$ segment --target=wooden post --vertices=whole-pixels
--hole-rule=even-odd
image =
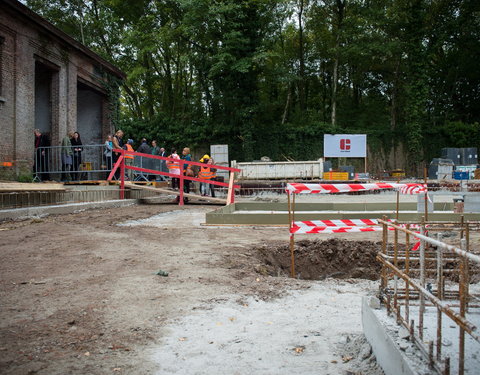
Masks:
[[[292,232],[290,235],[290,243],[291,263],[291,277],[295,279],[295,263],[294,244],[294,235]],[[293,223],[295,219],[295,193],[293,193],[292,213],[291,216],[292,220],[291,223]]]
[[[183,165],[182,164],[180,168],[180,172],[181,172],[179,176],[180,177],[180,181],[179,194],[180,192],[179,199],[179,205],[182,206],[184,205],[184,177],[182,167],[183,169]]]
[[[229,179],[229,183],[227,195],[227,205],[234,203],[234,187],[233,189],[234,181],[234,173],[232,170],[230,173]]]

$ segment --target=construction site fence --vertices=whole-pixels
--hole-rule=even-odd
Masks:
[[[382,250],[377,257],[382,266],[380,292],[381,299],[386,306],[388,314],[395,317],[397,324],[403,325],[409,333],[409,338],[421,351],[427,359],[430,367],[438,373],[446,375],[453,373],[464,374],[466,345],[476,345],[476,352],[480,351],[480,337],[477,325],[470,317],[480,314],[480,295],[471,293],[469,287],[471,265],[480,266],[480,256],[470,251],[470,233],[479,227],[479,222],[465,222],[463,216],[460,222],[445,222],[397,223],[384,219],[379,221],[383,228]],[[453,324],[458,328],[458,340],[447,352],[444,337],[445,328]],[[446,243],[443,237],[452,232],[460,233],[460,246]],[[435,329],[427,330],[426,317],[428,313],[436,315]],[[421,241],[418,251],[411,251],[412,242]],[[420,229],[410,230],[410,225],[414,225]],[[393,245],[389,240],[389,235],[393,235]],[[459,357],[452,359],[451,355],[456,353]],[[470,335],[470,340],[466,339],[465,334]]]

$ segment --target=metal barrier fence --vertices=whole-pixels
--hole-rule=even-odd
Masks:
[[[95,144],[93,145],[83,145],[77,148],[80,150],[76,152],[74,147],[53,146],[49,147],[40,147],[36,149],[34,157],[34,180],[38,181],[53,180],[63,181],[90,180],[106,180],[109,175],[113,165],[113,159],[112,152],[107,150],[104,144]],[[167,168],[164,161],[152,159],[139,155],[132,156],[132,166],[148,169],[154,169],[167,172]],[[131,173],[131,180],[140,181],[148,181],[151,177],[142,171]],[[155,180],[166,180],[162,175]]]
[[[34,161],[34,180],[58,180],[62,181],[81,180],[104,180],[108,176],[108,172],[112,164],[112,157],[107,155],[105,146],[103,145],[83,145],[79,147],[79,151],[74,151],[73,147],[54,146],[48,147],[40,147],[36,149]]]
[[[394,312],[397,323],[403,325],[410,334],[410,341],[414,342],[428,359],[431,368],[445,375],[449,375],[451,370],[456,369],[459,375],[463,375],[465,371],[465,348],[467,341],[471,345],[480,345],[480,338],[476,324],[472,319],[480,313],[480,296],[469,292],[469,262],[480,267],[480,256],[469,252],[470,233],[474,226],[478,230],[479,222],[456,222],[448,223],[442,222],[414,223],[420,226],[420,233],[409,230],[410,223],[406,227],[384,220],[378,220],[383,226],[383,235],[382,250],[376,258],[382,263],[381,284],[380,291],[389,315]],[[446,355],[444,334],[453,327],[459,327],[458,345],[447,351],[458,354],[458,365],[450,362],[450,355]],[[443,242],[443,233],[460,232],[461,248]],[[420,240],[419,251],[411,251],[411,241],[414,237]],[[388,243],[388,229],[393,229],[393,247]],[[399,232],[405,235],[405,246],[400,245]],[[431,234],[437,232],[436,239],[426,236],[426,230]],[[417,325],[413,318],[413,314],[418,314]],[[472,338],[466,341],[465,333]]]

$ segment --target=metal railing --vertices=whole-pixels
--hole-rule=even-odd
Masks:
[[[113,159],[112,152],[107,150],[104,144],[95,144],[91,145],[83,145],[78,148],[81,150],[76,152],[74,147],[53,146],[49,147],[40,147],[35,150],[34,161],[34,180],[39,181],[51,180],[66,181],[106,180],[109,175],[113,165]],[[135,155],[131,162],[133,166],[144,169],[154,169],[167,172],[167,168],[164,161],[151,159],[140,155]],[[138,172],[134,171],[130,176],[132,180],[139,181],[149,181],[150,175],[140,171]],[[155,180],[165,180],[165,176],[158,176]]]
[[[407,223],[406,228],[384,219],[379,221],[383,226],[382,250],[377,257],[382,266],[380,291],[383,301],[386,305],[388,314],[395,314],[397,323],[403,325],[410,333],[410,338],[428,359],[430,367],[440,373],[448,375],[451,369],[450,356],[444,354],[443,334],[446,329],[445,317],[449,318],[459,328],[458,345],[455,349],[458,354],[458,368],[455,363],[451,366],[458,369],[458,374],[463,375],[465,371],[465,332],[469,335],[474,345],[480,344],[480,338],[476,324],[470,319],[473,315],[467,313],[476,309],[475,313],[480,313],[479,296],[469,292],[469,262],[480,266],[480,256],[469,251],[470,233],[472,227],[478,228],[479,222],[456,222],[448,223],[430,222],[414,223],[420,226],[420,233],[409,230],[411,224]],[[442,237],[445,232],[460,232],[461,248],[445,243]],[[414,237],[420,240],[419,251],[411,251],[411,241]],[[388,229],[393,229],[393,248],[388,242]],[[436,324],[432,324],[430,318],[426,324],[426,315],[430,316],[436,312]],[[405,246],[400,245],[399,233],[405,234]],[[414,324],[413,313],[418,313],[418,325]],[[437,239],[427,236],[427,232],[436,234]]]

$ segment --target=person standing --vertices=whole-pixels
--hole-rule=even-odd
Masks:
[[[166,172],[168,171],[166,166],[166,162],[165,160],[161,160],[160,169],[162,172]],[[167,153],[165,149],[166,148],[161,147],[160,150],[159,156],[166,157],[167,157]]]
[[[33,167],[35,177],[39,179],[40,181],[45,180],[45,181],[50,179],[49,174],[49,150],[50,142],[49,138],[47,134],[42,134],[38,128],[34,130],[35,139],[34,148],[35,146],[34,163],[34,169]]]
[[[125,161],[125,165],[128,166],[133,166],[134,156],[132,153],[134,152],[133,146],[132,146],[134,142],[133,139],[128,139],[126,146]],[[127,176],[130,181],[133,181],[133,170],[131,169],[127,169],[126,172]]]
[[[185,163],[185,164],[182,165],[182,169],[183,175],[189,177],[193,177],[194,173],[191,165]],[[185,147],[182,152],[182,156],[181,159],[187,161],[192,161],[192,160],[189,147]],[[186,193],[190,193],[190,180],[185,179],[184,182],[184,192]],[[188,201],[188,198],[184,200]]]
[[[213,176],[213,173],[209,167],[207,166],[210,160],[209,154],[205,154],[199,161],[205,164],[205,166],[201,166],[197,177],[203,180],[211,180]],[[210,191],[210,184],[201,181],[200,186],[200,192],[202,196],[208,196]]]
[[[160,156],[160,150],[161,150],[159,146],[158,147],[157,142],[156,140],[152,140],[151,153],[153,155]]]
[[[152,140],[151,153],[152,155],[156,156],[160,156],[160,148],[157,144],[157,140]],[[162,161],[163,160],[153,159],[151,161],[151,169],[161,171],[161,167]],[[160,180],[162,176],[152,174],[149,177],[150,180],[154,180],[158,179]]]
[[[123,141],[122,139],[124,134],[122,130],[118,130],[115,134],[112,139],[113,147],[115,149],[123,149]],[[121,154],[120,152],[113,152],[113,157],[112,161],[114,165],[118,160]],[[117,181],[120,177],[120,166],[115,172],[114,176]]]
[[[107,178],[109,174],[109,171],[111,171],[112,167],[112,152],[113,148],[112,135],[108,134],[106,140],[104,144],[104,149],[103,156],[104,154],[105,166],[107,171]]]
[[[141,145],[137,148],[136,152],[140,153],[151,154],[152,154],[152,151],[150,147],[147,142],[146,138],[142,138],[141,143]]]
[[[216,178],[216,169],[210,167],[211,176],[211,180],[215,180]],[[213,184],[209,184],[210,191],[210,195],[211,197],[215,197],[214,189],[214,185]],[[207,164],[211,166],[214,165],[214,161],[213,158],[209,158]]]
[[[154,164],[152,158],[144,157],[138,154],[135,160],[135,165],[141,168],[149,169],[153,169]],[[150,147],[147,142],[146,138],[142,138],[140,146],[137,148],[136,152],[151,155],[152,151]],[[149,175],[144,172],[140,172],[139,177],[148,180]]]
[[[82,162],[82,152],[83,150],[82,143],[79,132],[74,132],[72,137],[71,142],[73,149],[73,162],[72,167],[73,173],[74,171],[73,178],[75,180],[80,180],[79,167]]]
[[[73,132],[70,131],[62,140],[61,147],[62,174],[62,181],[71,181],[71,173],[73,160],[72,159],[73,153],[71,140],[73,137]]]
[[[181,172],[180,167],[180,162],[172,161],[171,162],[170,160],[166,162],[170,174],[176,175],[180,176]],[[178,156],[176,148],[172,148],[170,157],[169,158],[180,161],[180,157]],[[177,190],[179,187],[179,178],[173,177],[172,178],[172,189]]]

